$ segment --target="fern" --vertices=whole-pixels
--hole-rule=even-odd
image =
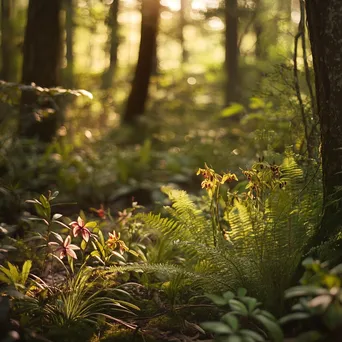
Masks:
[[[187,260],[182,266],[167,264],[134,265],[123,268],[115,268],[115,270],[133,270],[138,268],[147,272],[160,272],[171,276],[177,273],[189,278],[195,284],[209,291],[215,290],[222,291],[244,287],[254,296],[265,302],[268,307],[274,306],[275,312],[281,309],[283,290],[289,287],[293,273],[301,259],[304,245],[314,230],[319,218],[321,202],[321,191],[319,182],[306,183],[304,174],[292,155],[287,155],[280,168],[263,162],[257,163],[249,170],[244,172],[248,180],[245,193],[237,194],[228,193],[226,208],[219,211],[223,217],[218,218],[208,217],[207,212],[212,212],[213,200],[218,207],[218,200],[210,193],[210,199],[203,208],[196,204],[185,191],[164,187],[163,190],[168,196],[173,205],[165,207],[166,216],[151,214],[141,214],[140,218],[146,226],[161,231],[162,248],[176,248]],[[213,241],[212,234],[213,222],[221,222],[224,218],[228,227],[223,236],[222,231],[217,232],[217,242]],[[224,178],[219,176],[219,180]]]

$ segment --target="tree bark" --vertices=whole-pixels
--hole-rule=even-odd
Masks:
[[[67,63],[66,72],[66,85],[71,88],[75,87],[74,86],[74,48],[73,50],[74,42],[74,7],[75,5],[73,0],[65,0],[65,5],[66,20],[65,24],[66,38],[66,59]]]
[[[28,10],[24,42],[23,60],[22,81],[23,84],[31,84],[32,82],[41,87],[53,87],[59,85],[60,64],[62,53],[62,46],[61,41],[62,37],[61,18],[62,0],[30,0]],[[60,116],[56,103],[50,98],[45,98],[39,97],[32,91],[23,91],[21,99],[21,115],[19,123],[19,135],[22,137],[37,138],[41,141],[50,142],[54,136],[58,127]],[[47,116],[41,114],[45,111],[52,108],[55,112]]]
[[[320,228],[314,238],[312,243],[317,246],[339,231],[342,221],[342,193],[336,189],[342,185],[342,38],[342,2],[339,0],[306,0],[307,20],[312,51],[315,76],[315,82],[318,114],[320,123],[321,135],[321,147],[324,196],[324,212]]]
[[[110,30],[108,43],[109,49],[109,65],[107,69],[103,75],[103,80],[102,89],[108,89],[112,87],[113,78],[114,76],[117,63],[118,55],[119,38],[118,34],[119,24],[118,26],[119,0],[113,0],[110,6],[107,22],[109,32]]]
[[[225,38],[225,64],[226,78],[227,82],[225,94],[225,104],[228,106],[232,102],[236,102],[238,99],[238,58],[239,54],[238,45],[238,7],[237,0],[225,0],[225,17],[226,21]]]
[[[144,0],[142,3],[142,11],[141,36],[138,60],[134,78],[132,84],[132,88],[128,100],[126,110],[123,117],[123,123],[132,124],[144,113],[147,99],[150,79],[152,73],[155,53],[159,18],[160,6],[159,0]]]
[[[1,3],[1,66],[0,79],[7,81],[16,81],[16,71],[14,37],[14,7],[15,5],[13,0],[2,0]]]

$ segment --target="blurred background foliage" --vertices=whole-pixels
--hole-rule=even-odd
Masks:
[[[122,208],[133,195],[140,203],[149,204],[161,198],[159,189],[162,184],[173,183],[187,190],[196,192],[200,187],[193,172],[206,162],[220,172],[228,168],[233,172],[251,165],[260,156],[271,158],[284,152],[287,145],[296,154],[317,158],[317,151],[310,151],[308,139],[314,139],[317,125],[311,90],[311,54],[307,51],[306,36],[300,44],[298,40],[301,30],[301,10],[299,1],[241,0],[153,0],[72,0],[56,1],[61,37],[61,59],[55,66],[59,77],[55,84],[44,84],[44,75],[34,75],[48,71],[43,54],[41,66],[27,77],[30,61],[25,52],[25,46],[30,44],[36,48],[45,25],[54,26],[53,21],[38,28],[34,36],[30,38],[28,32],[30,25],[28,0],[8,0],[2,2],[0,77],[5,81],[0,84],[0,182],[7,192],[26,197],[28,193],[59,189],[63,201],[74,201],[84,208],[102,203]],[[132,100],[138,57],[146,61],[146,54],[138,49],[143,30],[153,26],[147,11],[157,7],[154,16],[158,16],[156,39],[148,80],[148,99],[134,122],[125,119],[130,108],[128,102],[138,103],[146,87],[138,87],[138,98]],[[18,126],[24,126],[23,108],[27,105],[22,92],[36,93],[38,106],[33,109],[35,120],[39,123],[58,112],[62,113],[53,133],[46,139],[39,135],[18,133]],[[40,1],[30,1],[32,17],[39,12]],[[59,43],[51,38],[51,42],[45,43],[46,51]],[[148,20],[141,24],[142,11]]]

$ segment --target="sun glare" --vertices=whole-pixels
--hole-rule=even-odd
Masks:
[[[219,0],[192,0],[191,3],[192,10],[197,11],[206,11],[209,9],[215,9],[219,7]],[[175,12],[180,10],[181,8],[181,0],[161,0],[161,4],[164,6],[169,8],[170,10]]]
[[[161,0],[161,4],[166,7],[168,7],[171,11],[175,11],[175,12],[180,10],[181,8],[181,0]]]

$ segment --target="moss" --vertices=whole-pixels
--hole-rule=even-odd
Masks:
[[[119,325],[114,325],[104,333],[103,337],[99,339],[94,337],[94,341],[93,339],[92,342],[157,342],[159,341],[155,339],[151,336],[146,335],[145,333],[143,337],[142,334],[138,332],[136,333],[132,330]]]

